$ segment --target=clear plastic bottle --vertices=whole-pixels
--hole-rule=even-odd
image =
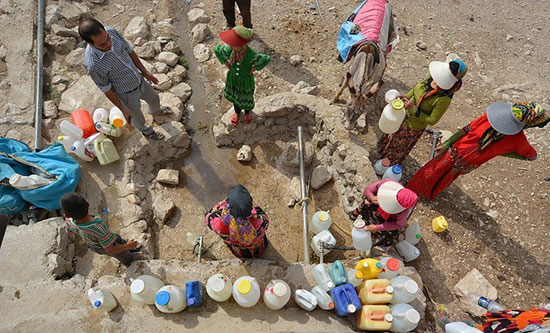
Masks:
[[[120,137],[122,132],[120,129],[110,124],[98,122],[99,123],[95,123],[95,126],[98,131],[112,137]]]
[[[330,310],[334,309],[334,303],[330,295],[324,290],[320,287],[316,286],[312,288],[311,293],[316,297],[317,301],[317,303],[321,309],[326,310]]]
[[[353,224],[352,235],[353,245],[355,249],[361,252],[366,252],[367,254],[370,252],[372,245],[371,233],[365,230],[365,223],[363,220],[361,215],[359,215]]]
[[[497,312],[506,310],[506,307],[505,307],[493,300],[489,300],[488,298],[481,296],[473,294],[468,295],[472,301],[476,304],[486,309],[490,312]]]
[[[278,310],[283,308],[288,302],[290,298],[291,294],[291,290],[289,286],[285,281],[281,280],[272,280],[266,287],[263,296],[264,304],[269,308],[273,310]]]
[[[165,284],[159,279],[155,277],[148,275],[142,275],[132,281],[130,287],[130,293],[132,298],[140,302],[151,305],[155,304],[155,298],[157,293]]]
[[[69,153],[71,152],[71,148],[73,145],[76,139],[73,137],[66,135],[62,136],[58,136],[58,141],[62,144],[65,149],[66,152]]]
[[[386,158],[382,159],[379,159],[374,165],[374,170],[377,175],[382,176],[385,172],[390,166],[390,160]]]
[[[90,302],[95,309],[102,310],[108,312],[114,309],[117,305],[117,301],[109,290],[96,288],[92,288],[88,290],[88,297]]]
[[[399,182],[402,176],[402,167],[399,165],[394,165],[386,170],[383,175],[382,179],[392,179],[398,182]]]
[[[52,182],[48,179],[34,174],[27,176],[25,176],[15,173],[9,178],[9,183],[11,186],[20,190],[30,190],[44,186],[49,184]]]
[[[71,148],[72,153],[79,157],[81,159],[85,161],[89,162],[93,160],[95,156],[91,153],[85,148],[84,141],[81,139],[79,139],[74,142],[72,147]]]

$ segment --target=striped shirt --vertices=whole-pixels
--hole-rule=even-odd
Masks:
[[[119,235],[110,231],[103,219],[95,217],[93,221],[86,223],[81,224],[77,224],[73,219],[66,219],[67,230],[79,234],[89,247],[100,249],[106,248],[114,244]]]
[[[83,65],[86,71],[101,91],[105,93],[112,89],[119,94],[123,94],[135,90],[141,83],[142,75],[131,59],[129,55],[132,51],[132,49],[126,40],[122,37],[118,31],[111,27],[106,27],[105,30],[110,37],[112,42],[111,50],[104,52],[90,45],[87,46]]]

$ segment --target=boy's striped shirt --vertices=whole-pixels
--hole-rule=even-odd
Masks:
[[[75,233],[79,234],[86,243],[91,247],[100,249],[105,248],[110,246],[114,243],[117,238],[117,234],[110,231],[103,219],[96,217],[93,221],[86,223],[82,224],[78,224],[72,219],[66,219],[67,229]]]

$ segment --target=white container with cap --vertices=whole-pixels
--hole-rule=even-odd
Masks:
[[[94,123],[100,123],[107,122],[109,117],[109,115],[108,111],[103,108],[98,108],[94,110],[92,118]]]
[[[95,148],[94,146],[95,142],[101,140],[105,138],[105,136],[103,133],[99,132],[93,134],[84,140],[84,145],[87,150],[95,154]]]
[[[321,250],[321,242],[325,243],[325,245],[336,245],[336,240],[329,230],[323,230],[312,238],[311,246],[314,251],[317,255],[318,256],[320,256]],[[331,250],[325,248],[323,251],[325,255],[331,251]]]
[[[379,120],[379,127],[381,131],[387,134],[391,134],[398,131],[405,118],[406,114],[404,107],[404,102],[399,99],[395,99],[390,103],[389,103],[384,107],[383,111]]]
[[[310,292],[306,290],[302,289],[297,289],[295,292],[295,302],[303,309],[307,311],[312,311],[316,308],[317,304],[317,298]]]
[[[320,287],[316,286],[312,288],[311,293],[316,297],[317,301],[317,303],[321,309],[326,310],[330,310],[334,309],[334,303],[332,299],[328,293]]]
[[[116,137],[120,137],[122,133],[122,130],[110,124],[98,122],[99,123],[95,123],[96,130],[109,136]]]
[[[66,135],[60,136],[62,135],[58,136],[58,140],[63,146],[66,152],[69,153],[71,152],[71,148],[74,143],[76,139],[73,137]]]
[[[415,245],[420,241],[421,237],[421,230],[419,222],[414,222],[414,223],[408,226],[405,232],[405,240],[406,240],[413,245]]]
[[[389,159],[385,158],[381,159],[379,159],[374,165],[374,170],[377,175],[382,176],[385,172],[390,166],[391,163]]]
[[[479,330],[474,327],[472,327],[461,321],[459,322],[455,322],[449,323],[445,325],[445,332],[448,333],[481,333],[483,332]]]
[[[317,234],[324,230],[328,230],[330,227],[332,223],[332,219],[328,211],[317,211],[313,216],[310,223],[310,230],[315,234]]]
[[[354,286],[352,287],[356,287],[360,286],[363,281],[363,273],[355,269],[350,269],[347,271],[348,277],[348,283],[350,283]]]
[[[84,140],[82,139],[77,139],[73,144],[71,148],[71,152],[83,160],[89,162],[93,160],[95,156],[86,149],[84,144]]]
[[[317,283],[317,285],[327,292],[334,288],[335,284],[330,277],[325,268],[324,264],[316,264],[312,269],[312,273]]]
[[[163,281],[155,277],[148,275],[142,275],[137,278],[132,280],[130,287],[130,293],[133,299],[143,303],[151,305],[155,304],[155,298],[157,293],[164,285]]]
[[[60,125],[60,129],[63,134],[67,136],[69,136],[75,139],[78,139],[83,137],[83,130],[71,122],[67,120],[63,120]]]
[[[206,286],[206,291],[210,298],[211,298],[217,302],[225,302],[231,297],[232,293],[232,282],[230,278],[223,274],[215,274],[208,279]]]
[[[109,113],[109,123],[115,127],[118,128],[122,128],[127,122],[125,117],[121,110],[117,107],[116,106],[112,108],[111,109]]]
[[[392,324],[390,331],[393,332],[404,333],[413,331],[417,326],[420,320],[420,315],[411,305],[403,303],[392,305],[391,309],[391,313],[393,317]]]
[[[248,308],[253,306],[259,301],[260,297],[260,289],[258,283],[255,278],[248,276],[243,276],[238,278],[233,285],[233,290],[232,294],[234,299],[240,306]]]
[[[414,260],[418,258],[420,254],[420,251],[413,245],[407,241],[406,240],[402,240],[396,244],[396,248],[398,252],[403,258],[405,262],[409,262]]]
[[[263,300],[265,305],[269,308],[273,310],[278,310],[282,308],[287,304],[289,300],[291,295],[291,291],[289,285],[285,281],[281,280],[273,280],[268,283],[265,289],[263,296]]]
[[[404,264],[399,260],[390,256],[386,256],[380,259],[380,263],[382,264],[382,269],[378,276],[379,279],[391,279],[403,273],[404,269]]]
[[[155,305],[160,312],[167,313],[177,313],[183,311],[187,305],[186,300],[186,296],[185,287],[177,287],[172,285],[168,285],[161,288],[157,293],[155,297]]]
[[[388,168],[384,173],[382,179],[392,179],[399,182],[402,177],[402,167],[399,165],[395,165],[393,166]]]
[[[385,99],[386,103],[390,104],[396,99],[397,99],[400,94],[398,90],[394,89],[389,89],[385,94]]]
[[[19,175],[21,174],[14,173],[9,179],[9,183],[11,186],[20,190],[30,190],[42,187],[47,185],[53,182],[48,179],[35,174],[27,176]]]
[[[403,275],[399,275],[399,276],[392,278],[390,282],[393,288],[393,295],[392,304],[403,303],[408,303],[413,301],[417,296],[419,292],[419,286],[414,280],[407,276]]]
[[[92,288],[88,290],[88,297],[90,302],[95,309],[102,310],[108,312],[114,309],[117,305],[117,301],[109,290],[96,288]]]
[[[352,235],[353,245],[355,249],[361,252],[366,252],[367,254],[370,252],[372,245],[371,233],[365,230],[365,223],[360,214],[353,224]]]

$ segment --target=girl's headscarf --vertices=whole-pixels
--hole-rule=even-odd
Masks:
[[[229,189],[226,202],[229,204],[229,211],[233,217],[242,219],[246,219],[251,216],[253,205],[252,198],[248,190],[242,185],[238,184],[233,186]]]

